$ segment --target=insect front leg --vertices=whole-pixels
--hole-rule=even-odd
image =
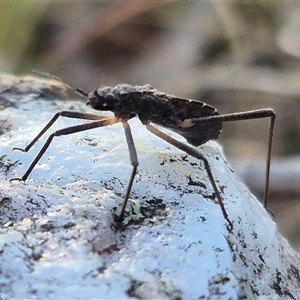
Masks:
[[[232,231],[233,227],[233,225],[229,218],[227,213],[222,199],[218,188],[217,187],[208,162],[206,158],[199,152],[195,149],[189,146],[178,141],[167,135],[153,126],[149,124],[145,124],[146,128],[152,133],[167,142],[183,151],[192,156],[203,161],[205,169],[215,193],[217,199],[223,215],[225,219],[228,223],[227,227],[229,231]]]
[[[19,150],[24,152],[28,152],[30,149],[39,139],[57,120],[59,117],[63,117],[79,119],[92,120],[98,120],[107,119],[107,116],[103,116],[79,112],[69,111],[61,111],[57,113],[52,117],[52,118],[41,131],[24,149],[16,147],[12,149],[15,150]]]
[[[51,143],[54,137],[62,136],[84,131],[109,125],[111,125],[121,121],[117,118],[113,117],[110,117],[105,119],[88,123],[72,126],[61,129],[56,131],[50,135],[40,151],[35,158],[23,176],[19,178],[13,178],[9,180],[11,181],[16,180],[21,181],[25,181],[28,177],[38,162],[46,151],[47,149]]]

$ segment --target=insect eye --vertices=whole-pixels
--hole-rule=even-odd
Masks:
[[[103,107],[104,106],[113,107],[115,103],[115,99],[116,100],[113,94],[109,93],[107,94],[103,97],[104,99]]]

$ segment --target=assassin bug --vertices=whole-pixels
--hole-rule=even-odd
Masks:
[[[123,125],[128,146],[132,170],[130,178],[118,220],[122,220],[137,170],[138,164],[137,154],[128,120],[137,116],[150,132],[174,146],[203,162],[206,171],[214,191],[215,195],[224,217],[228,224],[228,228],[232,231],[233,225],[228,216],[220,193],[213,176],[207,159],[195,148],[212,139],[217,139],[222,129],[222,122],[264,118],[270,117],[266,167],[266,173],[263,205],[267,209],[272,144],[275,121],[275,114],[273,109],[268,108],[220,115],[216,109],[203,102],[195,100],[183,99],[160,92],[149,85],[139,86],[134,86],[126,84],[120,84],[115,87],[107,87],[99,88],[89,94],[78,88],[65,82],[59,78],[43,72],[33,72],[60,82],[80,95],[88,99],[86,104],[99,111],[113,111],[114,116],[105,116],[73,111],[61,111],[55,114],[45,127],[41,131],[29,144],[25,149],[19,148],[12,149],[27,152],[52,125],[59,117],[63,117],[90,120],[91,122],[64,128],[56,131],[51,134],[40,151],[23,176],[12,180],[25,181],[32,171],[51,143],[54,137],[66,135],[114,124],[119,122]],[[172,130],[185,138],[188,144],[183,143],[171,137],[152,125],[151,123]]]

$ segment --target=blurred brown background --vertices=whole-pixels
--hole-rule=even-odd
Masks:
[[[281,231],[291,242],[295,248],[300,249],[300,206],[299,202],[300,184],[300,161],[299,157],[300,125],[300,2],[198,2],[138,1],[116,2],[112,1],[98,2],[18,2],[0,3],[0,72],[18,75],[29,74],[32,69],[42,70],[56,75],[88,92],[102,84],[114,85],[118,83],[144,84],[149,83],[159,90],[178,96],[202,100],[218,108],[221,113],[226,113],[271,107],[277,112],[270,200],[270,207],[276,215],[275,219]],[[268,120],[252,120],[225,125],[220,140],[233,167],[258,197],[262,195]]]

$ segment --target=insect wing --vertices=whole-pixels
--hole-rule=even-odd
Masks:
[[[182,121],[192,118],[197,118],[200,122],[195,123],[190,127],[180,127],[182,126],[174,127],[159,124],[179,134],[185,138],[187,142],[194,146],[199,146],[209,140],[213,139],[217,139],[222,129],[222,122],[210,123],[201,123],[201,117],[206,117],[215,115],[219,115],[218,111],[214,107],[210,106],[205,103],[200,101],[180,98],[167,95],[165,96],[172,104],[177,117]]]

